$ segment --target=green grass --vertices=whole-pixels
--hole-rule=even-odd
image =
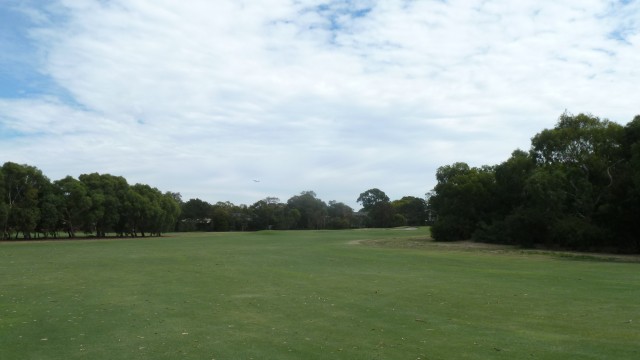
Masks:
[[[126,240],[62,241],[0,244],[0,359],[490,359],[639,359],[640,351],[640,263],[568,259],[504,249],[442,246],[426,241],[427,229],[414,231],[392,230],[174,234],[163,238]]]

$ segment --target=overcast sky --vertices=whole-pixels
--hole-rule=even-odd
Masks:
[[[0,0],[0,164],[9,161],[37,166],[52,180],[94,172],[124,176],[130,183],[145,183],[165,191],[180,192],[185,200],[196,197],[209,202],[226,201],[249,205],[270,195],[284,201],[304,190],[314,190],[323,201],[338,200],[356,208],[359,193],[377,186],[393,200],[408,195],[421,197],[435,185],[435,170],[440,166],[463,160],[473,166],[500,164],[517,148],[529,150],[531,136],[554,125],[565,109],[574,114],[585,112],[626,125],[640,110],[640,1],[568,0],[450,0],[358,0],[350,1],[290,0]]]

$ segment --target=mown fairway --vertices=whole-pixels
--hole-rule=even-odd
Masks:
[[[406,246],[408,238],[426,239],[427,229],[414,231],[388,230],[180,234],[162,238],[137,240],[72,241],[0,244],[0,359],[640,359],[640,263],[582,261],[510,251],[463,250],[441,246]],[[356,244],[357,239],[390,239],[385,247]]]

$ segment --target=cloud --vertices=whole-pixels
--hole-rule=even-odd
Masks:
[[[53,178],[95,171],[106,172],[209,201],[252,203],[269,195],[285,199],[304,190],[314,190],[322,199],[343,201],[352,205],[360,192],[377,186],[394,198],[406,195],[421,196],[433,186],[436,167],[462,160],[474,165],[493,164],[505,160],[514,148],[528,148],[530,136],[553,124],[562,111],[588,112],[625,123],[638,112],[635,94],[638,81],[640,10],[638,2],[586,1],[547,2],[529,1],[319,1],[270,0],[261,2],[196,0],[187,2],[135,0],[81,1],[61,0],[44,5],[31,1],[17,9],[30,20],[22,23],[34,61],[31,70],[51,85],[35,96],[0,99],[0,128],[5,134],[0,149],[7,159],[36,165]]]

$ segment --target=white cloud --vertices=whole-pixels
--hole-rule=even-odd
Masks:
[[[638,111],[634,93],[640,78],[637,65],[640,61],[639,2],[585,1],[419,1],[215,1],[66,1],[28,9],[41,26],[30,31],[43,59],[40,69],[74,99],[74,103],[55,93],[37,98],[0,100],[0,127],[25,135],[4,140],[0,146],[7,159],[36,165],[53,178],[95,171],[107,172],[208,201],[250,203],[271,195],[285,199],[304,190],[315,190],[322,199],[343,201],[354,205],[359,192],[377,186],[394,198],[406,195],[421,196],[433,186],[436,167],[456,161],[467,161],[473,165],[492,164],[505,160],[514,148],[528,148],[530,136],[553,124],[562,111],[587,112],[627,123]]]

